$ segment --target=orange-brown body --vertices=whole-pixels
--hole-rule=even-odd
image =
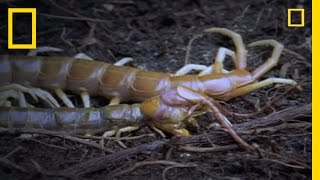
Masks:
[[[122,102],[127,101],[141,102],[146,99],[154,96],[166,90],[174,88],[181,85],[202,93],[206,94],[213,98],[223,100],[228,99],[228,94],[234,89],[252,82],[250,73],[243,70],[235,70],[228,74],[220,74],[214,73],[202,76],[191,75],[179,76],[172,76],[167,73],[143,71],[137,68],[122,66],[115,66],[104,62],[98,61],[83,60],[65,57],[15,56],[8,56],[4,55],[0,57],[0,85],[4,85],[14,83],[39,87],[50,89],[54,89],[58,88],[71,91],[76,93],[87,92],[91,95],[101,95],[108,98],[118,97]]]

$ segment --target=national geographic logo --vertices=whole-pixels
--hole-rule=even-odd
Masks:
[[[36,8],[8,8],[8,49],[36,49]],[[32,32],[31,44],[14,44],[13,41],[13,15],[17,13],[21,13],[28,14],[30,13],[32,18],[32,27],[31,34]]]
[[[304,23],[305,25],[304,21],[305,17],[304,16],[304,9],[302,8],[291,8],[293,9],[288,9],[288,27],[304,27]],[[293,14],[299,15],[300,17],[300,22],[293,22],[292,19]]]

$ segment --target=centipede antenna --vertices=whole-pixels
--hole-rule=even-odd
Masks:
[[[235,65],[237,69],[246,69],[247,65],[247,51],[243,42],[241,35],[240,35],[237,33],[225,28],[211,28],[207,29],[203,32],[212,33],[219,33],[225,35],[229,37],[233,40],[236,49],[235,56]]]

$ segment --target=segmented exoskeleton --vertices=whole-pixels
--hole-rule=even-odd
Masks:
[[[20,107],[0,107],[0,127],[17,128],[38,128],[50,130],[57,130],[66,131],[70,133],[90,134],[103,131],[109,130],[114,128],[132,125],[142,126],[146,123],[145,118],[140,109],[140,104],[134,104],[130,105],[123,104],[119,105],[115,105],[98,108],[42,108]]]
[[[181,85],[202,93],[206,94],[215,99],[226,100],[249,92],[255,89],[274,83],[284,83],[293,85],[297,84],[293,80],[275,78],[265,81],[259,83],[255,83],[259,78],[277,64],[280,55],[282,51],[283,46],[279,43],[273,40],[265,40],[252,43],[248,46],[266,45],[270,45],[275,48],[271,57],[263,64],[251,73],[245,70],[247,65],[246,60],[246,50],[242,41],[241,36],[229,30],[221,28],[213,28],[205,31],[208,32],[218,32],[230,36],[235,42],[236,47],[235,58],[235,65],[236,69],[228,73],[222,73],[223,67],[222,63],[224,59],[217,58],[211,72],[201,76],[193,75],[173,76],[167,73],[144,71],[136,68],[123,66],[116,66],[99,61],[94,61],[82,60],[65,57],[51,57],[5,56],[0,56],[0,85],[4,85],[14,83],[39,87],[55,90],[56,89],[64,89],[72,91],[76,93],[86,92],[92,95],[101,95],[107,98],[117,98],[121,101],[132,101],[139,102],[156,95],[166,90],[174,88]]]

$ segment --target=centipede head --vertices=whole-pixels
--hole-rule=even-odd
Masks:
[[[186,125],[191,123],[187,120],[192,117],[192,113],[198,108],[202,106],[200,102],[206,100],[208,97],[183,86],[179,86],[179,87],[172,89],[166,91],[157,96],[148,99],[141,103],[141,109],[144,115],[149,118],[149,124],[155,126],[164,131],[176,136],[188,136],[190,135],[187,129],[185,129]]]

